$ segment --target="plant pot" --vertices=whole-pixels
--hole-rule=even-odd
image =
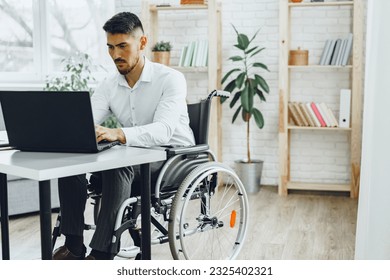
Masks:
[[[255,193],[259,192],[260,188],[261,181],[261,177],[263,166],[263,161],[259,160],[252,160],[251,164],[246,161],[242,160],[236,160],[235,163],[237,175],[238,175],[244,186],[247,193]]]
[[[170,63],[170,52],[168,51],[154,51],[153,54],[153,61],[159,63],[163,64],[168,66]]]

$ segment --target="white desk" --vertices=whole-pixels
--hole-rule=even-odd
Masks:
[[[142,259],[150,259],[150,198],[151,194],[150,181],[150,168],[149,163],[166,160],[166,152],[162,150],[146,149],[120,146],[116,146],[108,150],[96,154],[52,153],[22,152],[15,150],[6,150],[0,151],[0,192],[2,247],[3,259],[10,259],[9,248],[8,205],[7,196],[7,181],[6,174],[27,178],[39,181],[40,218],[41,234],[41,243],[42,259],[52,259],[51,231],[52,229],[51,220],[50,180],[63,177],[117,168],[134,165],[141,165],[141,171],[145,187],[142,188],[141,198],[142,222],[143,235],[141,247]]]

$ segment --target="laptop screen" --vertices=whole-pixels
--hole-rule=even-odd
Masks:
[[[20,150],[31,151],[77,152],[96,152],[97,146],[91,104],[89,92],[58,92],[36,91],[0,91],[0,101],[2,108],[5,125],[7,132],[10,145]]]

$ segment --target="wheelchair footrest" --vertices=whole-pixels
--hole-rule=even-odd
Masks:
[[[132,247],[122,248],[121,248],[117,255],[118,257],[130,259],[128,258],[134,258],[141,252],[139,247],[137,246],[130,246]]]

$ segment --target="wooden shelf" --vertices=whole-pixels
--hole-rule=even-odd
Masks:
[[[290,69],[310,70],[325,70],[340,69],[344,69],[349,70],[353,68],[353,66],[351,65],[342,66],[340,65],[304,65],[300,66],[290,65],[287,67]]]
[[[353,129],[349,128],[331,127],[317,127],[301,126],[289,125],[287,128],[287,129],[292,130],[314,130],[331,131],[350,131]]]
[[[352,198],[357,198],[359,191],[361,151],[361,131],[362,97],[363,87],[362,83],[363,77],[363,35],[364,29],[363,0],[324,2],[314,2],[290,3],[289,0],[280,0],[279,14],[280,30],[279,53],[279,169],[279,195],[287,195],[289,189],[319,190],[340,191],[349,191]],[[344,66],[334,65],[310,65],[300,66],[288,65],[289,52],[291,48],[291,8],[300,7],[320,8],[324,6],[326,7],[349,6],[352,8],[351,18],[351,28],[353,35],[352,55],[353,64]],[[288,104],[291,100],[291,79],[295,78],[291,71],[329,71],[350,71],[349,81],[351,90],[350,123],[350,128],[328,127],[309,127],[292,125],[289,121],[289,113]],[[306,131],[304,130],[334,132],[339,131],[348,133],[348,139],[350,158],[350,184],[331,184],[291,182],[291,175],[290,164],[292,155],[290,154],[291,148],[291,134]],[[313,93],[313,99],[318,97]],[[303,74],[301,79],[306,79]],[[327,83],[332,83],[331,78]]]
[[[333,2],[310,2],[292,3],[288,3],[288,6],[291,7],[309,7],[328,6],[353,6],[355,2],[351,1],[335,1]]]
[[[208,71],[208,67],[184,67],[174,66],[170,66],[170,67],[179,71],[183,73],[189,73],[193,72],[194,73],[207,73]]]
[[[325,191],[347,192],[351,191],[350,190],[350,184],[338,184],[322,183],[318,183],[298,182],[288,182],[287,185],[287,189],[290,190],[296,190]]]
[[[176,5],[166,6],[150,5],[150,10],[151,12],[160,11],[169,11],[188,10],[206,10],[208,9],[208,5],[197,5],[193,4],[195,5]]]

